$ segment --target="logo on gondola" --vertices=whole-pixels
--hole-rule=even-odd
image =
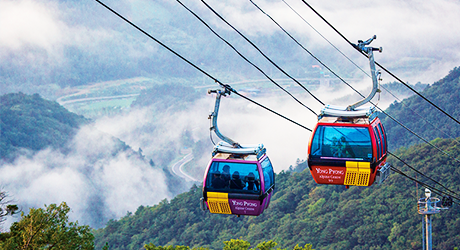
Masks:
[[[237,206],[252,207],[258,207],[257,202],[252,202],[242,201],[238,201],[232,200],[233,206]]]
[[[317,174],[321,174],[338,175],[343,175],[344,173],[344,171],[342,170],[326,169],[316,168]]]

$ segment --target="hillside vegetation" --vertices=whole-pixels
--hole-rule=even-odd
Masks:
[[[112,219],[105,228],[95,231],[96,248],[100,248],[107,242],[111,249],[141,249],[145,244],[164,245],[184,245],[192,247],[208,247],[212,249],[223,249],[223,241],[239,238],[249,242],[254,246],[263,241],[273,240],[279,243],[278,247],[291,249],[296,245],[312,244],[314,249],[421,249],[421,217],[417,212],[417,200],[423,195],[421,187],[394,172],[384,184],[367,187],[352,187],[317,185],[307,169],[299,173],[291,172],[282,172],[276,176],[276,191],[268,210],[258,217],[239,217],[228,215],[218,215],[199,210],[199,202],[202,188],[194,186],[187,192],[179,195],[169,201],[164,199],[159,205],[139,207],[134,214],[129,214],[117,221]],[[420,145],[398,151],[398,156],[422,172],[442,182],[445,186],[458,192],[458,181],[460,174],[458,164],[427,145]],[[459,207],[455,206],[433,217],[433,244],[435,249],[450,249],[460,242],[458,231],[460,227]],[[438,139],[432,142],[437,146],[456,155],[460,154],[460,149],[455,141]],[[400,162],[390,159],[394,166],[414,176],[413,172],[409,171]]]
[[[81,125],[89,122],[85,118],[70,112],[55,102],[43,99],[38,94],[28,95],[21,93],[13,93],[0,96],[0,159],[12,158],[14,152],[20,148],[24,148],[36,151],[49,147],[57,149],[63,149],[67,141],[73,137]]]
[[[248,242],[254,247],[261,242],[272,240],[278,243],[278,247],[292,249],[297,245],[312,244],[314,249],[422,249],[421,216],[417,212],[417,199],[423,196],[423,187],[394,172],[383,185],[374,185],[370,187],[351,187],[319,185],[315,183],[305,163],[300,163],[291,171],[284,171],[278,174],[276,180],[276,190],[269,208],[259,217],[241,217],[211,214],[199,209],[199,200],[202,194],[200,186],[194,186],[187,192],[153,206],[140,206],[134,214],[129,214],[119,220],[111,220],[105,228],[94,231],[96,248],[101,247],[108,243],[111,249],[139,249],[148,243],[156,246],[169,245],[181,245],[214,249],[222,249],[225,241],[238,238]],[[387,117],[381,115],[388,135],[388,140],[392,151],[396,149],[396,155],[421,172],[433,178],[458,193],[459,164],[427,144],[408,147],[421,141]],[[437,137],[447,137],[458,136],[458,126],[434,109],[418,96],[413,96],[400,103],[395,103],[387,110],[389,114],[429,140],[438,147],[452,155],[458,155],[460,148],[456,139],[441,139]],[[459,206],[455,206],[433,217],[433,245],[435,249],[451,249],[460,242],[458,231],[460,227]],[[460,68],[455,68],[443,79],[426,88],[422,94],[454,116],[458,117],[457,104],[454,100],[458,99]],[[416,173],[390,156],[389,161],[397,168],[414,178]],[[423,116],[440,129],[428,128],[417,115]],[[418,175],[417,179],[432,185],[431,181]],[[413,114],[412,109],[419,115]]]
[[[390,105],[386,112],[417,134],[428,140],[432,140],[436,138],[454,138],[460,136],[460,125],[445,115],[419,96],[415,95],[400,102]],[[456,119],[460,121],[460,111],[458,101],[460,98],[460,67],[455,67],[447,76],[424,89],[421,93],[424,96]],[[384,126],[388,135],[388,143],[391,149],[396,149],[402,146],[408,146],[424,142],[417,137],[388,117],[381,115]]]

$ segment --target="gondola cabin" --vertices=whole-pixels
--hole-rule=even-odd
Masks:
[[[234,148],[225,142],[221,142],[214,148],[213,157],[208,165],[204,176],[203,187],[202,208],[216,214],[226,214],[258,216],[268,207],[275,185],[275,178],[273,168],[262,144],[253,147],[247,146],[240,148]]]
[[[389,173],[390,165],[386,163],[387,151],[387,141],[384,129],[378,117],[371,111],[350,113],[350,111],[338,112],[333,115],[322,115],[313,131],[308,149],[308,165],[311,173],[316,183],[321,184],[327,184],[353,186],[371,186],[374,182],[381,183],[386,179]]]

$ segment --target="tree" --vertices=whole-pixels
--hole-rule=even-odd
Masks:
[[[10,216],[15,214],[18,210],[18,206],[13,204],[9,204],[12,202],[9,200],[7,200],[8,195],[7,194],[5,191],[0,191],[0,223],[4,222],[6,220],[6,216]]]
[[[147,250],[190,250],[191,248],[188,246],[157,246],[152,243],[151,243],[144,245],[144,247]],[[191,249],[194,250],[209,250],[208,248],[204,248],[200,247],[198,248],[193,248]]]
[[[21,213],[21,220],[12,224],[10,231],[6,236],[1,237],[0,245],[0,249],[55,249],[59,250],[64,249],[81,249],[83,250],[94,249],[94,237],[89,226],[78,226],[78,222],[69,222],[67,213],[71,210],[64,201],[59,206],[52,204],[43,208],[31,208],[28,215]]]

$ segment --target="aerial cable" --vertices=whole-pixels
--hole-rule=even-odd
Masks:
[[[231,44],[225,39],[212,29],[206,22],[190,9],[186,6],[179,0],[176,1],[181,5],[193,15],[201,22],[215,35],[228,45],[231,48],[242,58],[260,72],[268,79],[274,84],[285,92],[289,95],[300,104],[309,110],[315,115],[317,116],[316,112],[304,104],[289,92],[280,85],[277,83],[270,77],[261,69],[256,65],[253,63],[243,55]]]
[[[419,96],[437,109],[443,113],[451,119],[460,124],[460,122],[445,111],[429,100],[409,85],[404,82],[399,78],[376,61],[375,64],[378,66],[397,80],[401,83]],[[342,34],[332,25],[320,14],[309,4],[304,0],[301,1],[305,3],[305,4],[323,20],[327,24],[349,44],[354,48],[358,50],[359,51],[353,43],[352,43]],[[367,55],[361,51],[360,52],[361,54],[367,57]]]
[[[391,165],[391,170],[417,183],[426,188],[428,188],[439,195],[444,195],[452,197],[452,198],[457,200],[460,201],[460,198],[453,196],[452,196],[445,192],[427,184],[412,177],[411,177],[400,170],[392,166]]]
[[[400,122],[395,118],[390,115],[379,107],[374,104],[375,103],[369,102],[372,104],[381,112],[386,115],[391,119],[397,123],[411,133],[429,145],[441,152],[447,156],[448,156],[459,163],[460,163],[460,161],[456,158],[455,158],[451,155],[445,151],[441,149],[416,133]]]
[[[369,77],[371,77],[370,75],[355,63],[341,51],[334,45],[316,29],[306,20],[294,9],[284,0],[280,0],[283,2],[296,14],[308,25],[318,34],[325,40],[334,48],[347,59],[354,65],[358,68],[365,74]],[[426,122],[432,126],[440,131],[449,138],[453,138],[457,143],[460,143],[455,137],[442,130],[441,130],[435,125],[427,119],[401,101],[401,100],[388,89],[381,85],[380,87],[387,91],[390,94],[403,105]],[[348,42],[354,47],[355,46],[344,37],[347,41]],[[337,77],[343,81],[340,77],[337,76]],[[334,75],[336,74],[330,70]],[[358,91],[353,88],[352,89],[356,91]],[[350,88],[351,86],[347,84]],[[373,105],[376,106],[378,105]]]
[[[256,105],[281,117],[303,128],[311,132],[312,130],[305,126],[300,124],[277,112],[268,108],[257,102],[239,93],[235,90],[228,84],[224,84],[214,77],[181,55],[157,39],[152,36],[142,29],[118,13],[103,3],[99,0],[94,0],[117,16],[138,30],[142,33],[147,36],[172,53],[205,75],[213,80],[220,85],[225,88],[246,100],[251,102]]]
[[[293,8],[284,0],[280,0],[283,2],[298,16],[308,25],[319,35],[326,41],[342,55],[365,74],[369,77],[371,77],[368,73],[359,66],[352,60],[347,56],[338,48],[324,36],[316,29],[304,18]],[[439,131],[440,131],[449,138],[453,138],[457,143],[460,143],[454,136],[448,134],[444,131],[439,129],[439,128],[424,117],[419,114],[414,110],[401,101],[399,98],[388,89],[385,86],[381,85],[380,87],[382,88],[390,94],[398,101],[407,108],[411,110],[414,114],[418,115],[419,117]]]
[[[344,80],[337,75],[312,54],[302,45],[293,37],[282,27],[268,14],[264,11],[256,4],[251,0],[248,0],[264,14],[268,17],[283,31],[301,47],[305,50],[313,57],[318,61],[336,76],[344,82],[346,82]],[[453,193],[457,194],[443,185],[442,184],[427,176],[422,173],[409,165],[401,159],[390,152],[389,153],[409,167],[420,174],[424,176]],[[305,22],[323,37],[327,41],[343,55],[349,60],[356,66],[362,70],[365,74],[369,76],[367,73],[358,66],[350,59],[331,43],[315,29],[304,19],[301,17]],[[408,130],[412,132],[411,130],[410,130],[385,112],[376,105],[371,102],[371,103],[381,111],[401,125]],[[414,133],[417,136],[432,146],[436,148],[442,152],[448,155],[447,153],[434,145],[433,145],[416,134]],[[353,91],[354,90],[363,97],[365,97],[364,96],[352,87]],[[281,1],[285,2],[295,13],[299,14],[294,10],[283,0]],[[355,47],[354,43],[352,47]]]
[[[322,105],[326,105],[314,95],[298,81],[287,73],[267,56],[250,40],[232,25],[227,21],[210,6],[203,0],[200,1],[218,17],[236,32],[242,37],[250,44],[265,58],[274,66],[289,78],[295,82],[311,95],[312,97]]]
[[[270,19],[286,34],[298,45],[304,50],[317,61],[324,67],[328,70],[335,76],[344,82],[346,82],[339,76],[331,69],[318,58],[313,54],[306,48],[301,44],[277,22],[268,14],[264,11],[256,4],[251,0],[249,0],[252,4]],[[320,104],[324,105],[323,103]]]
[[[375,104],[373,102],[369,102],[381,112],[386,115],[391,119],[410,132],[431,146],[435,148],[444,154],[448,156],[453,158],[453,156],[431,143],[427,140],[420,136],[403,124],[387,113]],[[251,0],[249,0],[252,4],[258,8],[258,9],[272,20],[280,28],[299,45],[303,48],[319,62],[325,66],[321,61],[314,56],[300,44],[287,32],[269,15],[265,12],[259,7]],[[365,96],[363,95],[356,89],[339,76],[329,68],[326,65],[326,68],[348,86],[362,97],[365,98]],[[354,48],[358,47],[354,44],[352,44]],[[454,160],[460,163],[455,157]]]
[[[443,130],[441,130],[439,126],[436,125],[431,122],[425,117],[421,115],[412,108],[404,103],[403,101],[396,96],[390,91],[382,85],[379,87],[381,87],[394,97],[398,102],[406,108],[409,109],[421,119],[423,120],[434,128],[442,133],[447,137],[445,138],[450,138],[457,142],[458,143],[460,143],[460,141],[453,135],[448,133]]]
[[[334,48],[347,59],[354,65],[358,68],[365,74],[370,77],[371,77],[366,71],[359,66],[347,56],[340,50],[334,45],[325,37],[316,29],[305,19],[293,8],[284,0],[280,0],[283,2],[298,16],[308,25],[318,34],[324,39]]]
[[[399,157],[392,153],[393,152],[387,151],[389,154],[397,159],[405,165],[409,167],[411,169],[430,180],[452,193],[456,195],[458,195],[457,193],[451,190],[442,184],[428,176],[424,174],[418,170],[407,163]]]

